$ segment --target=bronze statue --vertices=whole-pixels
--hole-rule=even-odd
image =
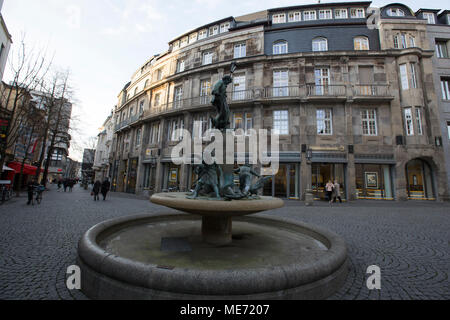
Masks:
[[[235,170],[235,174],[239,174],[240,188],[241,193],[245,195],[245,196],[249,195],[249,191],[251,187],[252,177],[253,176],[260,177],[260,175],[254,172],[250,166],[246,165],[245,165]]]
[[[213,193],[215,199],[220,199],[219,186],[217,171],[218,169],[217,164],[209,165],[204,163],[195,167],[194,171],[199,177],[196,183],[195,189],[192,195],[187,197],[190,199],[197,199],[200,194],[208,195]]]
[[[224,76],[222,80],[218,81],[215,85],[212,91],[213,97],[211,102],[216,108],[218,115],[214,118],[212,118],[212,124],[215,129],[221,130],[225,130],[229,128],[230,124],[230,117],[231,113],[227,101],[227,94],[226,92],[228,85],[232,83],[232,79],[231,76]]]

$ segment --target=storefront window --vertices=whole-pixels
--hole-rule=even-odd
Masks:
[[[393,200],[392,185],[390,170],[390,165],[364,164],[356,164],[356,180],[357,198],[360,199],[387,200]]]
[[[435,200],[433,189],[432,181],[431,170],[428,164],[421,160],[417,159],[409,162],[406,167],[408,195],[409,199],[414,200]]]
[[[264,196],[273,196],[282,198],[286,198],[299,199],[299,165],[295,163],[291,164],[280,164],[278,172],[274,177],[273,175],[272,181],[267,182],[264,187]],[[267,168],[267,172],[270,172],[269,168]]]

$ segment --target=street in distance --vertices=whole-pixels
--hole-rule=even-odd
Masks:
[[[209,307],[193,306],[189,304],[187,306],[181,307],[180,314],[183,315],[201,315],[208,316],[209,319],[213,316],[214,312],[221,313],[225,315],[267,315],[271,305],[225,305],[223,309],[217,309],[214,307]]]

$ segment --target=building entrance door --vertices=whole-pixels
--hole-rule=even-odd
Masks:
[[[312,163],[312,190],[316,200],[325,200],[326,198],[325,185],[330,181],[334,182],[337,181],[340,185],[340,191],[342,199],[346,199],[346,186],[345,179],[344,164],[320,163]]]
[[[299,165],[295,163],[290,164],[280,164],[278,172],[275,176],[272,177],[272,182],[267,182],[264,187],[264,195],[282,198],[299,199]]]
[[[126,191],[128,193],[135,193],[136,191],[137,174],[138,164],[138,158],[135,158],[130,160],[130,167],[128,173],[128,179]]]
[[[409,199],[414,200],[435,200],[434,192],[433,188],[431,170],[430,166],[422,160],[418,159],[410,161],[407,165],[406,170],[408,195]]]

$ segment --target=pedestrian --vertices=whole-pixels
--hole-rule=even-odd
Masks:
[[[92,192],[92,194],[94,197],[94,201],[99,201],[99,196],[100,190],[102,185],[100,181],[96,181],[94,184]]]
[[[334,185],[334,190],[333,194],[334,196],[334,203],[338,202],[337,201],[338,198],[341,204],[342,202],[342,200],[340,192],[340,185],[336,179]]]
[[[36,187],[39,185],[36,182],[35,178],[34,178],[28,183],[27,187],[28,195],[28,200],[27,205],[30,205],[33,200],[33,196],[35,188]]]
[[[63,181],[64,192],[67,192],[68,182],[67,178],[66,180],[65,178]]]
[[[56,191],[60,192],[61,191],[61,187],[62,183],[61,180],[58,180],[57,187],[58,185],[58,190]]]
[[[106,197],[110,189],[110,183],[108,178],[106,178],[104,182],[102,184],[101,188],[101,192],[103,196],[103,201],[107,200],[106,199]]]
[[[72,192],[73,191],[74,181],[75,180],[70,179],[68,182],[69,192]]]
[[[330,206],[332,203],[332,198],[334,187],[334,185],[331,180],[329,180],[325,187],[326,192],[327,196],[327,201],[328,199]]]

